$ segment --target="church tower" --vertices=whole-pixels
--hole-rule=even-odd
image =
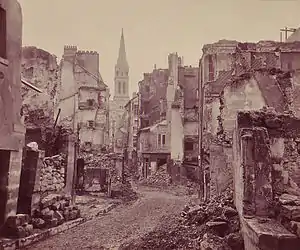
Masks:
[[[113,101],[123,106],[128,102],[130,98],[129,95],[129,66],[127,61],[124,38],[123,29],[122,30],[119,51],[117,62],[115,66],[114,90],[114,96]]]

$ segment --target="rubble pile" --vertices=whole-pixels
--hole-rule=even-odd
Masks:
[[[86,152],[82,153],[82,159],[83,157],[85,163],[85,167],[90,168],[98,168],[109,169],[110,171],[110,175],[112,179],[112,182],[116,182],[117,176],[117,171],[115,166],[115,162],[116,154],[112,153],[104,153],[100,152],[96,153],[89,153]]]
[[[33,232],[33,225],[29,223],[30,221],[29,215],[25,214],[19,214],[12,216],[8,217],[5,223],[5,230],[3,230],[5,233],[7,237],[18,238],[23,238],[28,236],[32,234]]]
[[[32,222],[34,228],[42,229],[43,228],[49,228],[54,227],[63,223],[67,221],[76,219],[80,217],[80,210],[75,206],[71,204],[71,196],[66,195],[50,194],[43,198],[40,202],[39,208],[33,211]]]
[[[300,215],[299,217],[300,211],[300,196],[293,195],[285,193],[278,197],[277,200],[276,210],[279,220],[284,227],[293,233],[299,236],[300,238]]]
[[[42,170],[41,168],[40,177],[40,191],[44,192],[47,191],[58,191],[62,190],[65,185],[65,176],[66,158],[64,155],[60,154],[61,155],[57,155],[50,157],[45,157],[43,161],[44,164]]]
[[[112,198],[116,198],[120,199],[124,202],[129,202],[134,201],[138,199],[138,194],[134,191],[130,182],[129,181],[125,181],[123,184],[120,180],[119,182],[114,184],[112,187],[112,192],[111,194]]]
[[[211,198],[208,202],[195,205],[190,205],[185,207],[180,216],[169,216],[163,219],[161,224],[156,229],[137,240],[123,244],[120,249],[124,250],[153,249],[182,249],[221,250],[243,250],[244,248],[243,239],[240,230],[240,224],[238,214],[233,204],[233,192],[229,189],[220,196]]]
[[[150,186],[161,187],[170,186],[171,184],[171,178],[169,174],[167,172],[167,164],[160,166],[158,170],[146,178],[142,180],[141,179],[141,184],[144,185]]]

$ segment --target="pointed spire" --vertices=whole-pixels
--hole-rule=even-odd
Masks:
[[[127,60],[125,47],[125,43],[123,31],[123,27],[122,30],[120,42],[119,53],[117,62],[117,66],[121,69],[126,69],[126,71],[129,67]]]

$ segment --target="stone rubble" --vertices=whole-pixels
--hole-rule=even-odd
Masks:
[[[161,187],[170,186],[171,184],[171,178],[167,172],[167,164],[160,166],[157,171],[156,171],[146,178],[141,180],[140,184],[141,183],[143,185]]]
[[[58,155],[57,155],[50,157],[45,157],[43,161],[44,165],[40,173],[40,190],[41,192],[52,191],[58,191],[62,190],[65,185],[65,177],[66,157],[62,154]]]
[[[81,158],[82,157],[84,160],[86,169],[87,168],[98,168],[109,169],[110,171],[110,175],[112,179],[112,182],[116,182],[117,180],[117,171],[115,167],[115,159],[117,156],[116,154],[112,153],[101,153],[103,152],[94,153],[82,152]]]
[[[32,222],[33,226],[38,229],[49,228],[54,227],[63,223],[67,221],[76,219],[80,217],[80,211],[77,206],[72,205],[71,200],[71,196],[54,194],[50,194],[42,199],[41,199],[39,208],[33,211]]]
[[[287,229],[293,233],[300,237],[300,196],[293,195],[285,193],[276,199],[278,200],[275,208],[277,216],[282,225]]]
[[[220,196],[212,197],[205,203],[189,205],[186,205],[181,214],[181,217],[174,218],[168,217],[156,228],[151,232],[147,234],[140,239],[124,244],[121,249],[135,250],[142,249],[193,249],[210,250],[214,249],[223,250],[243,250],[244,248],[243,238],[240,232],[240,226],[239,217],[233,203],[233,191],[229,188]]]
[[[23,238],[28,236],[32,234],[33,232],[33,226],[34,225],[30,224],[30,220],[29,215],[25,214],[16,214],[18,215],[11,216],[7,218],[4,228],[5,236],[15,238]]]

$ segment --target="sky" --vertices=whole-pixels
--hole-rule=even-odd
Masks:
[[[300,0],[84,0],[19,0],[22,7],[23,17],[23,46],[35,46],[56,55],[60,61],[64,45],[76,45],[81,50],[96,50],[100,55],[100,72],[104,81],[110,88],[112,95],[114,90],[114,69],[117,59],[121,33],[121,29],[124,28],[124,33],[127,58],[130,68],[130,93],[137,90],[139,81],[143,79],[143,73],[152,72],[155,63],[157,68],[167,68],[167,57],[169,53],[176,52],[184,58],[184,64],[196,66],[200,57],[203,45],[223,39],[254,42],[261,40],[280,40],[280,29],[285,27],[296,28],[300,27]]]

